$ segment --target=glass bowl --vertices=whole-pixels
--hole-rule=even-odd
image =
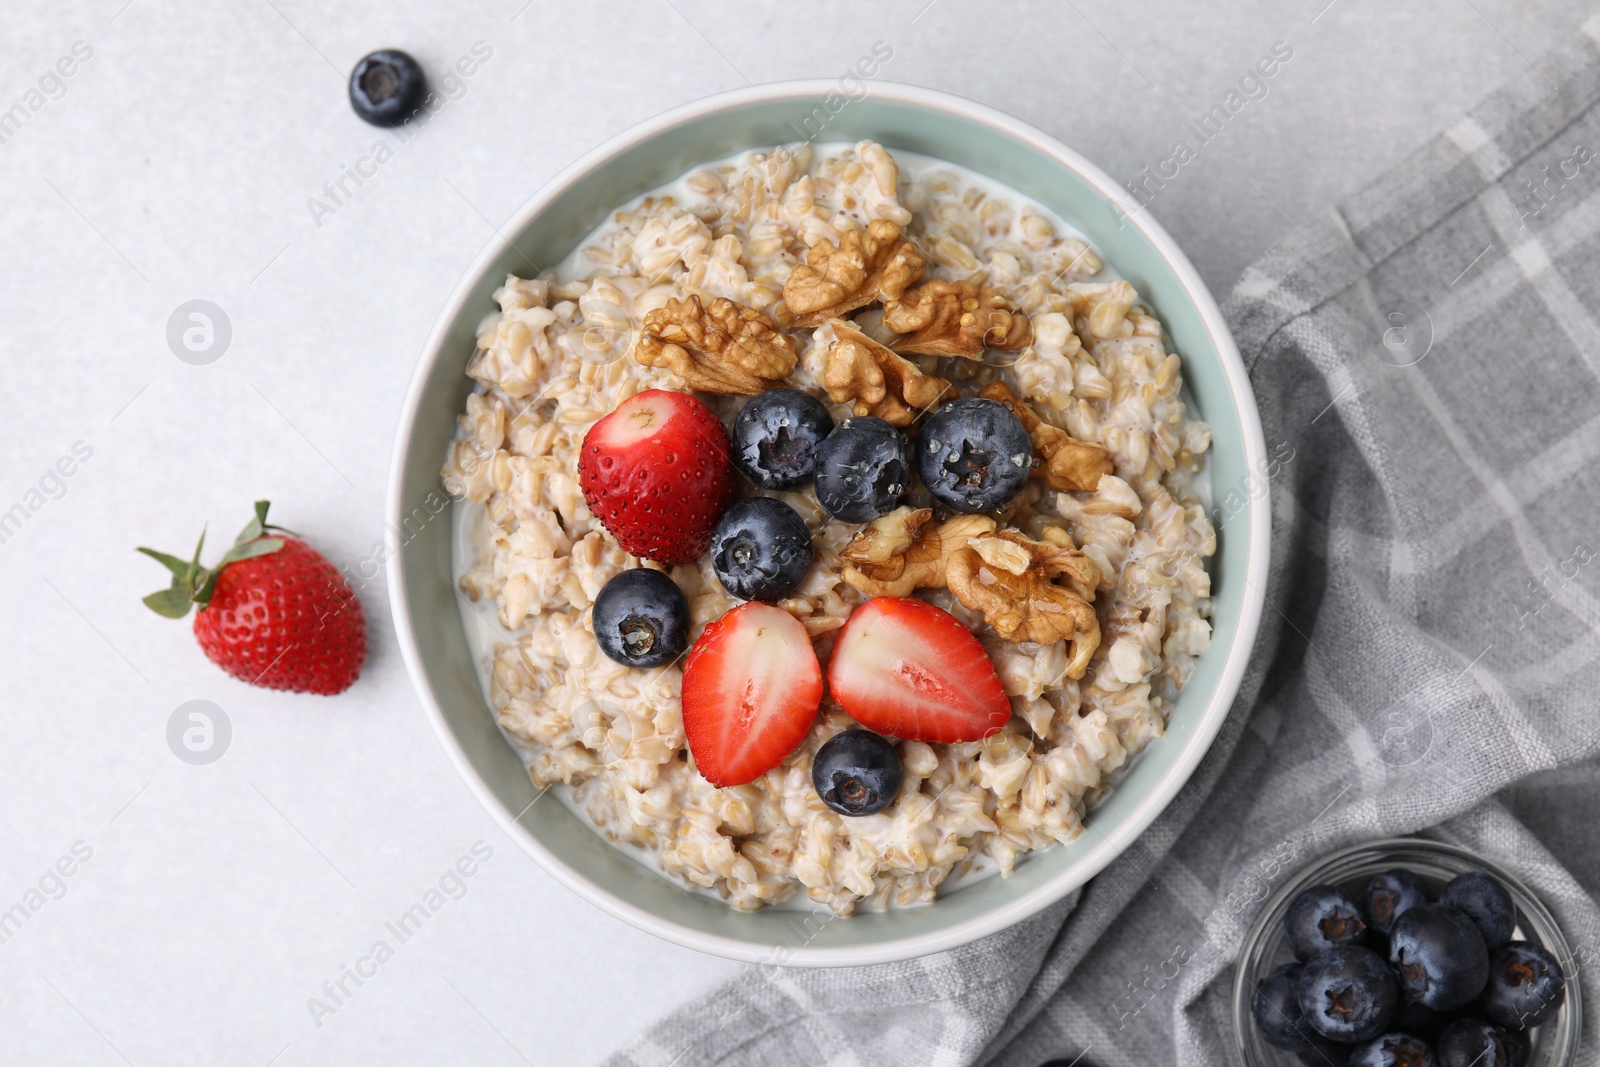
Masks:
[[[1395,867],[1413,871],[1436,896],[1454,876],[1476,868],[1494,876],[1508,889],[1519,914],[1513,937],[1541,944],[1561,962],[1566,984],[1565,1001],[1555,1016],[1543,1025],[1526,1031],[1533,1048],[1527,1067],[1567,1067],[1575,1063],[1581,1029],[1582,1007],[1577,965],[1567,940],[1549,910],[1512,872],[1472,852],[1452,845],[1418,838],[1393,838],[1365,842],[1330,853],[1299,871],[1265,902],[1243,941],[1236,969],[1233,996],[1233,1027],[1238,1059],[1248,1067],[1299,1067],[1301,1062],[1294,1053],[1273,1047],[1261,1038],[1251,1014],[1251,999],[1256,986],[1278,967],[1294,961],[1283,928],[1290,902],[1307,887],[1326,884],[1338,887],[1363,900],[1368,881],[1375,875]]]

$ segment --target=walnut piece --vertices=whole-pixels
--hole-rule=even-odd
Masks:
[[[783,381],[795,368],[797,359],[792,338],[776,330],[774,323],[757,310],[725,298],[714,299],[707,307],[696,294],[684,301],[669,299],[666,305],[648,313],[631,355],[641,365],[668,368],[676,374],[686,389],[720,394],[755,395]]]
[[[876,416],[897,427],[909,426],[918,411],[931,407],[951,389],[951,383],[946,379],[926,374],[908,360],[867,336],[847,320],[834,319],[829,321],[836,338],[826,354],[823,383],[830,399],[836,403],[853,402],[853,414],[857,416]]]
[[[845,581],[869,596],[908,596],[918,588],[944,588],[947,558],[974,537],[995,530],[995,521],[981,515],[957,515],[937,525],[931,525],[932,511],[903,506],[868,523],[839,553],[845,562],[841,573]]]
[[[1072,438],[1067,432],[1044,421],[1023,401],[1012,393],[1003,382],[994,382],[979,391],[978,396],[1008,404],[1030,437],[1035,453],[1042,458],[1034,473],[1042,477],[1050,488],[1059,491],[1095,492],[1102,476],[1112,474],[1114,467],[1109,451],[1100,445]]]
[[[986,347],[1013,350],[1025,347],[1032,340],[1031,320],[998,291],[969,281],[953,282],[935,279],[884,303],[883,324],[898,333],[907,334],[891,347],[902,353],[980,359]]]
[[[978,535],[949,556],[946,573],[948,587],[965,607],[980,612],[1003,640],[1015,642],[1031,641],[1046,646],[1064,640],[1071,641],[1067,677],[1081,679],[1101,638],[1098,620],[1091,604],[1099,577],[1098,567],[1074,546],[1069,535],[1059,527],[1046,527],[1039,542],[1011,530]]]
[[[809,249],[805,263],[796,265],[783,286],[784,301],[798,326],[813,326],[856,310],[876,300],[895,300],[923,276],[927,260],[911,241],[905,239],[899,225],[884,219],[876,219],[864,230],[857,228],[843,234],[837,244],[824,240]]]

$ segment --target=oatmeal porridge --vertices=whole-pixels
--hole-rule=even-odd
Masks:
[[[1136,755],[1162,735],[1175,698],[1209,641],[1211,524],[1198,494],[1211,434],[1185,405],[1179,356],[1167,350],[1160,322],[1084,240],[1020,196],[962,169],[864,143],[757,152],[708,166],[616,213],[564,263],[542,278],[508,277],[480,331],[467,373],[476,381],[442,472],[459,511],[457,575],[495,713],[538,785],[551,787],[602,836],[674,879],[746,911],[806,898],[843,913],[930,902],[944,886],[983,871],[1008,875],[1022,856],[1078,837],[1084,818]],[[802,520],[811,542],[789,591],[763,605],[736,598],[705,547],[675,566],[631,556],[591,504],[579,467],[587,436],[604,417],[651,390],[694,394],[728,430],[744,406],[776,389],[801,390],[819,400],[835,427],[871,425],[920,454],[939,447],[923,429],[966,404],[1023,438],[1012,490],[966,507],[914,476],[863,514],[828,502],[823,480],[767,491],[736,475],[728,499],[773,498]],[[597,597],[620,575],[642,569],[666,574],[682,593],[691,672],[702,643],[742,609],[786,612],[825,668],[857,609],[912,596],[959,620],[992,662],[1004,725],[974,740],[930,741],[883,729],[900,779],[870,814],[849,815],[814,785],[813,762],[824,743],[871,717],[846,714],[831,687],[769,770],[722,788],[708,780],[709,750],[687,735],[683,656],[650,669],[626,665],[596,638]]]

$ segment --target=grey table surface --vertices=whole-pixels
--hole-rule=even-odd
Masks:
[[[159,621],[138,603],[163,577],[133,546],[186,550],[204,522],[229,537],[258,496],[339,562],[367,560],[381,539],[385,479],[397,412],[421,344],[446,295],[497,226],[543,181],[593,145],[664,108],[756,80],[838,76],[878,40],[894,50],[880,77],[950,90],[1011,112],[1065,141],[1121,179],[1139,179],[1280,40],[1294,56],[1155,196],[1151,205],[1220,296],[1264,247],[1382,171],[1579,25],[1590,9],[1582,0],[1141,0],[1112,4],[901,0],[880,4],[736,5],[697,0],[378,2],[96,0],[67,7],[37,0],[0,13],[1,250],[0,513],[21,503],[26,521],[0,529],[0,707],[8,740],[0,748],[0,1062],[57,1064],[590,1063],[737,968],[636,932],[565,891],[495,829],[447,762],[413,694],[396,649],[382,577],[362,588],[373,650],[362,681],[338,699],[273,694],[234,683],[205,662],[184,625]],[[403,46],[437,72],[480,43],[493,53],[421,133],[406,143],[356,122],[344,101],[344,73],[371,48]],[[203,367],[177,360],[165,339],[173,311],[194,298],[218,304],[232,328],[224,356]],[[169,719],[191,699],[220,706],[232,729],[224,756],[204,767],[181,762],[167,744]],[[478,842],[493,855],[404,943],[386,930]],[[309,204],[384,138],[393,158],[329,213]],[[393,952],[363,965],[381,939]]]

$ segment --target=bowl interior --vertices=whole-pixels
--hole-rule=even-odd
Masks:
[[[439,707],[445,744],[491,812],[521,824],[525,845],[560,878],[615,914],[673,940],[745,960],[829,964],[907,957],[959,943],[1035,912],[1100,870],[1153,816],[1153,793],[1180,785],[1199,756],[1183,761],[1185,751],[1208,744],[1232,697],[1240,664],[1224,666],[1233,645],[1253,640],[1255,613],[1245,578],[1251,555],[1250,532],[1265,521],[1248,472],[1260,449],[1254,409],[1237,401],[1226,367],[1230,357],[1208,327],[1219,328],[1208,296],[1197,302],[1185,284],[1200,285],[1191,269],[1168,262],[1141,220],[1122,221],[1107,197],[1114,185],[1091,167],[1072,168],[1025,132],[971,105],[969,113],[931,108],[912,90],[883,86],[831,113],[840,97],[811,88],[739,103],[659,127],[532,201],[505,230],[510,243],[489,251],[464,282],[419,370],[412,421],[402,423],[391,506],[401,548],[392,565],[400,627],[411,627],[413,671]],[[534,804],[536,789],[493,721],[470,661],[451,581],[451,521],[438,470],[471,384],[464,372],[479,321],[493,309],[491,294],[509,272],[527,274],[558,262],[616,207],[706,162],[757,146],[792,143],[818,110],[828,117],[821,141],[873,140],[961,165],[1005,183],[1078,227],[1156,310],[1183,359],[1188,388],[1214,435],[1210,469],[1219,505],[1226,499],[1213,568],[1214,640],[1176,705],[1166,737],[1151,746],[1092,819],[1080,840],[1022,862],[1012,877],[984,879],[924,907],[834,921],[778,910],[748,915],[666,881],[611,847],[552,797]]]
[[[1411,870],[1436,898],[1451,879],[1470,870],[1483,870],[1503,882],[1518,909],[1518,924],[1512,938],[1540,943],[1562,962],[1568,977],[1565,1001],[1555,1017],[1528,1031],[1534,1048],[1527,1067],[1560,1067],[1571,1062],[1581,1028],[1582,1006],[1576,964],[1570,965],[1573,951],[1549,910],[1512,872],[1457,846],[1424,839],[1388,839],[1351,846],[1328,855],[1305,868],[1266,901],[1246,937],[1235,974],[1233,1005],[1235,1040],[1244,1063],[1253,1067],[1296,1067],[1301,1060],[1262,1041],[1252,1021],[1250,1000],[1255,987],[1277,968],[1294,960],[1283,927],[1291,901],[1308,887],[1327,884],[1343,889],[1361,899],[1372,876],[1396,868]]]

